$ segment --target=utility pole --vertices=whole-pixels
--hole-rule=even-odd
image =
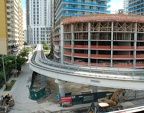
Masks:
[[[6,78],[5,69],[4,60],[4,56],[1,57],[3,66],[3,71],[5,83],[6,86]]]
[[[15,66],[16,78],[17,76],[17,56],[15,56]]]

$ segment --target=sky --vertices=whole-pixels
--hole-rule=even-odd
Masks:
[[[110,11],[111,9],[111,13],[113,13],[119,9],[123,9],[123,1],[125,0],[111,0],[111,2],[109,3],[111,6]]]
[[[23,8],[25,8],[25,0],[21,0],[21,5],[22,3]]]
[[[111,5],[111,8],[108,9],[112,12],[110,13],[114,13],[119,9],[123,9],[123,1],[125,0],[111,0],[111,2],[107,4]],[[24,20],[23,23],[24,25],[24,29],[26,29],[26,6],[25,5],[26,1],[25,0],[21,0],[22,5],[23,9],[23,13],[24,11],[23,16]]]

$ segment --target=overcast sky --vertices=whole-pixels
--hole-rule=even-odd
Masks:
[[[112,12],[110,13],[114,13],[119,9],[123,9],[123,0],[111,0],[111,2],[109,3],[111,6],[112,7],[108,9]],[[23,15],[24,19],[23,23],[24,25],[24,29],[26,29],[26,10],[25,10],[26,8],[25,4],[25,0],[21,0],[22,5],[24,14]]]
[[[111,9],[112,14],[113,13],[119,9],[123,9],[123,1],[125,0],[111,0],[111,2],[109,3],[111,6],[110,11]]]

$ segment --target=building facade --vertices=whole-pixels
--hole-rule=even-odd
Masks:
[[[123,4],[124,8],[124,14],[128,14],[128,6],[129,0],[124,0],[124,6]]]
[[[62,35],[61,32],[62,28],[60,27],[60,23],[63,18],[70,17],[78,16],[89,15],[98,14],[96,13],[100,14],[104,14],[109,13],[111,12],[107,10],[110,6],[109,4],[108,6],[108,2],[110,2],[110,0],[55,0],[54,3],[55,7],[54,5],[55,11],[55,17],[54,15],[55,21],[54,30],[55,32],[53,34],[53,50],[55,58],[55,59],[59,61],[60,57],[57,57],[61,54],[62,56],[63,52],[62,54],[60,50],[61,47],[59,47],[64,45],[59,45],[61,42],[61,44],[63,43],[62,39],[63,37],[63,33]],[[57,37],[58,37],[59,34],[61,34],[60,37],[58,38],[54,38]]]
[[[23,42],[24,38],[23,33],[23,13],[21,4],[20,0],[0,0],[0,30],[1,28],[0,33],[0,54],[7,54],[5,55],[13,54],[17,54],[18,51],[23,48]]]
[[[111,1],[109,0],[55,0],[55,20],[56,22],[60,20],[62,17],[71,16],[78,16],[87,15],[95,13],[101,13],[99,14],[109,13],[108,11],[107,13],[107,8],[111,7],[110,6],[106,4]]]
[[[27,30],[24,30],[24,42],[28,43],[27,42]]]
[[[53,1],[49,0],[26,0],[26,10],[27,26],[27,33],[28,43],[31,44],[37,44],[42,42],[40,41],[46,41],[44,42],[49,43],[50,39],[50,34],[52,22],[51,21],[51,2]]]
[[[128,10],[129,14],[135,14],[140,15],[144,15],[144,0],[129,0],[128,6]]]
[[[144,68],[144,17],[142,16],[132,16],[124,15],[116,14],[118,15],[99,14],[101,15],[97,15],[73,17],[66,18],[61,21],[60,27],[61,31],[55,30],[55,34],[53,39],[55,60],[62,63],[74,64],[78,65],[91,66],[110,67],[127,68]]]

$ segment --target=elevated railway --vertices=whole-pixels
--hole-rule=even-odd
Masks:
[[[95,86],[109,87],[116,88],[121,88],[137,90],[144,90],[144,86],[143,88],[144,82],[144,75],[143,77],[144,72],[143,69],[133,69],[115,68],[91,67],[87,67],[83,66],[81,67],[77,65],[63,64],[49,60],[46,58],[43,52],[42,46],[40,45],[38,45],[31,59],[30,64],[30,69],[34,71],[45,76],[47,76],[56,79],[56,80],[73,82],[76,83],[85,84]]]

